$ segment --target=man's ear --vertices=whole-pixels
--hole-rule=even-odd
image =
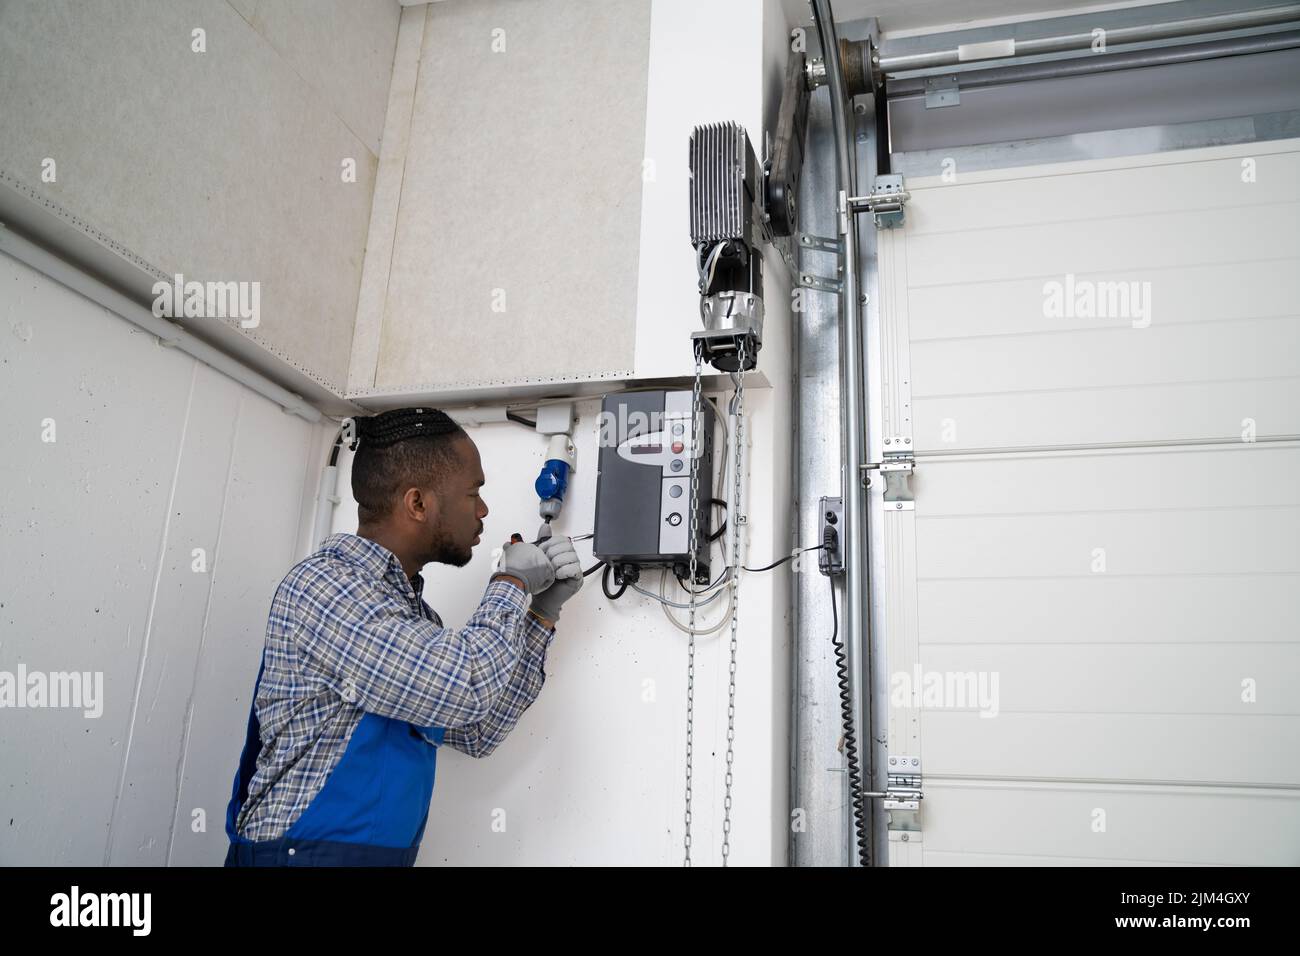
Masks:
[[[431,524],[437,522],[439,515],[439,505],[438,500],[432,489],[413,487],[407,490],[403,499],[403,512],[407,518],[416,522]]]

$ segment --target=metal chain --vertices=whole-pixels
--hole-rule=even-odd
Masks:
[[[731,793],[733,778],[733,748],[735,732],[735,687],[740,576],[742,569],[740,553],[740,527],[744,519],[741,509],[741,472],[743,457],[744,433],[744,382],[747,340],[743,336],[739,344],[738,357],[739,363],[736,377],[734,451],[733,471],[734,475],[733,499],[730,511],[731,531],[731,554],[732,570],[729,585],[733,590],[731,607],[728,720],[722,853],[723,867],[727,867],[730,848],[730,817],[732,805]]]
[[[693,388],[692,453],[690,467],[691,481],[689,551],[689,603],[686,746],[684,840],[684,866],[691,867],[692,777],[693,753],[693,713],[696,600],[697,546],[699,531],[699,471],[701,416],[701,387],[703,356],[703,342],[697,339],[695,343],[695,371]]]
[[[735,728],[735,688],[740,571],[741,479],[744,434],[744,382],[747,341],[743,338],[739,342],[734,405],[736,423],[734,431],[733,472],[734,477],[731,524],[731,572],[729,585],[733,590],[731,605],[728,716],[722,854],[724,868],[729,863]],[[684,836],[684,866],[691,867],[694,671],[695,643],[697,551],[699,536],[699,478],[700,434],[702,429],[701,392],[703,357],[702,341],[695,342],[695,370],[692,406],[691,510],[689,542],[689,585],[687,712]]]

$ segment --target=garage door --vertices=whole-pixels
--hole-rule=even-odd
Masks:
[[[880,232],[883,434],[915,448],[914,511],[873,497],[886,546],[876,559],[890,674],[889,754],[918,758],[924,794],[919,830],[890,830],[891,864],[1298,864],[1300,852],[1300,139],[912,180],[904,227]]]

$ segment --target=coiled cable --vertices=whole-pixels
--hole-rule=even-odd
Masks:
[[[834,576],[830,575],[833,630],[831,638],[834,650],[843,725],[844,753],[847,763],[859,861],[865,867],[870,865],[863,784],[857,749],[856,733],[854,727],[847,659],[843,643],[838,639],[838,620]],[[824,532],[823,547],[832,555],[838,551],[838,533],[833,526],[827,525]]]

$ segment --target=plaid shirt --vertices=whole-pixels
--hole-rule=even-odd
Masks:
[[[517,585],[500,580],[489,583],[483,599],[463,629],[448,629],[422,599],[423,577],[408,578],[394,553],[373,541],[350,534],[334,534],[288,573],[274,595],[267,626],[264,671],[255,703],[263,745],[236,826],[241,836],[254,841],[277,839],[302,815],[343,755],[351,735],[365,712],[408,721],[419,730],[447,727],[443,743],[475,757],[487,756],[508,735],[543,686],[545,655],[555,632],[526,611],[527,594]]]

